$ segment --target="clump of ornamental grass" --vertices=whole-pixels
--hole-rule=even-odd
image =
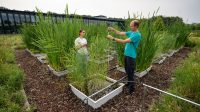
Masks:
[[[171,24],[172,25],[169,25],[167,29],[169,30],[169,32],[175,35],[176,35],[176,42],[174,48],[175,46],[175,50],[176,49],[180,47],[185,45],[185,44],[188,40],[189,33],[191,32],[191,27],[187,25],[184,23],[182,22],[184,21],[177,20],[176,21]]]
[[[139,31],[140,31],[142,35],[141,39],[140,44],[138,47],[137,52],[138,56],[136,60],[136,70],[138,71],[142,71],[146,69],[150,66],[155,55],[158,48],[158,44],[157,43],[158,39],[158,35],[156,34],[156,30],[153,30],[153,21],[151,20],[145,20],[147,21],[143,21],[140,26]]]
[[[87,95],[90,95],[96,91],[100,90],[101,89],[106,86],[106,76],[107,64],[102,64],[100,65],[95,63],[91,61],[87,61],[86,64],[80,64],[80,62],[77,62],[77,58],[76,51],[73,49],[72,48],[68,54],[67,54],[66,58],[67,64],[67,66],[70,70],[71,68],[73,72],[69,73],[68,76],[69,79],[72,85],[74,86]],[[90,53],[90,59],[95,59],[96,55],[95,49],[93,45],[92,46],[91,44],[90,49],[93,49],[89,51],[94,51]]]
[[[23,41],[28,49],[31,49],[38,50],[40,49],[36,46],[32,44],[34,40],[37,40],[37,36],[36,32],[37,28],[35,25],[29,24],[23,24],[21,29],[22,37]]]
[[[157,53],[159,54],[162,53],[167,53],[169,51],[174,49],[176,41],[176,38],[177,36],[173,34],[168,32],[169,31],[164,31],[160,33],[159,34],[159,41],[158,45],[159,43],[158,47],[159,45]]]
[[[109,48],[109,41],[104,37],[106,36],[100,36],[96,35],[98,36],[91,38],[90,42],[90,46],[89,49],[91,54],[94,50],[96,54],[94,58],[94,59],[98,59],[105,58],[105,57],[107,54],[106,55],[105,50]]]
[[[66,68],[65,65],[65,61],[64,59],[65,55],[74,44],[74,40],[78,37],[78,33],[81,28],[82,28],[83,24],[82,20],[77,18],[75,18],[71,21],[68,17],[64,22],[53,23],[51,20],[53,19],[49,19],[45,20],[42,14],[40,13],[39,12],[40,22],[36,24],[36,28],[37,28],[35,35],[36,34],[37,39],[32,42],[33,44],[39,48],[39,50],[47,54],[48,59],[51,66],[58,71],[67,69]],[[51,18],[51,16],[48,17]]]
[[[74,46],[74,40],[78,37],[78,33],[80,29],[82,29],[86,30],[86,38],[88,41],[88,43],[90,43],[90,39],[95,40],[94,38],[105,37],[106,35],[106,31],[107,29],[106,24],[92,24],[88,26],[84,24],[82,18],[76,16],[71,20],[69,17],[68,12],[68,8],[66,11],[66,18],[64,22],[60,21],[56,23],[52,21],[52,19],[51,15],[48,15],[48,19],[44,19],[44,16],[43,16],[41,11],[38,10],[39,22],[35,25],[30,28],[24,28],[24,38],[25,36],[24,42],[29,46],[34,46],[28,48],[36,48],[40,51],[46,53],[48,58],[49,64],[55,69],[59,71],[61,70],[65,70],[66,69],[65,64],[66,66],[65,59],[65,55],[70,51],[68,50]],[[33,36],[28,36],[32,39],[26,38],[29,37],[25,35],[30,34],[35,35]],[[33,28],[38,30],[35,30],[29,31]]]

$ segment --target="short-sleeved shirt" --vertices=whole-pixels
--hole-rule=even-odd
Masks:
[[[84,38],[78,37],[77,39],[76,37],[75,43],[75,47],[80,46],[87,44],[87,40]],[[82,47],[78,49],[77,52],[84,55],[88,55],[88,51],[86,47]]]
[[[141,33],[139,32],[128,31],[127,33],[126,31],[126,36],[131,39],[131,42],[127,43],[126,42],[124,53],[125,56],[130,56],[128,57],[136,58],[137,56],[137,48],[140,42],[141,38]]]

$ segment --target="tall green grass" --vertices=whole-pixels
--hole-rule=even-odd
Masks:
[[[168,31],[174,35],[176,36],[176,42],[174,47],[176,48],[174,49],[180,48],[178,47],[184,46],[187,41],[188,41],[188,37],[191,31],[191,26],[187,25],[188,24],[183,23],[183,21],[176,20],[176,21],[171,23],[171,24],[167,26]]]
[[[145,20],[147,21],[142,21],[141,25],[140,26],[139,31],[141,32],[142,36],[139,47],[138,48],[137,52],[138,56],[137,54],[136,64],[137,62],[136,67],[137,71],[142,71],[146,69],[150,66],[155,55],[158,48],[158,39],[159,35],[158,35],[156,30],[154,30],[154,26],[153,28],[154,22],[151,20]]]
[[[74,44],[74,40],[79,36],[79,30],[83,28],[86,32],[86,38],[88,41],[88,43],[94,43],[105,47],[104,48],[108,47],[104,38],[106,36],[107,32],[106,33],[107,25],[105,24],[93,24],[87,25],[83,23],[83,19],[77,16],[71,20],[68,17],[68,13],[66,13],[67,18],[63,21],[57,22],[58,23],[52,22],[52,18],[50,14],[47,19],[45,19],[40,10],[38,10],[39,20],[39,22],[35,25],[26,25],[26,26],[22,28],[23,37],[25,37],[23,39],[26,44],[28,48],[32,48],[40,51],[46,53],[50,64],[53,68],[59,71],[61,70],[65,70],[66,68],[65,57],[67,53],[68,53],[70,48],[73,48]],[[95,42],[91,42],[93,41],[97,41],[97,39],[99,43]],[[104,40],[105,43],[100,43]]]
[[[159,16],[153,16],[157,13],[154,13],[152,18],[141,18],[142,16],[135,16],[132,18],[130,18],[130,14],[129,13],[129,18],[125,21],[126,25],[125,27],[126,31],[130,30],[129,27],[130,22],[135,19],[139,19],[138,18],[139,17],[140,24],[139,31],[141,32],[142,36],[140,44],[137,50],[137,56],[136,67],[137,71],[142,71],[146,69],[150,66],[152,62],[154,57],[162,53],[165,53],[171,50],[176,49],[180,47],[185,45],[185,44],[188,40],[188,35],[191,30],[191,26],[187,25],[180,19],[173,21],[172,20],[170,24],[166,24],[163,19],[165,17]],[[125,64],[124,63],[123,55],[124,49],[124,45],[118,45],[117,48],[118,56],[118,60],[121,65]]]
[[[40,20],[34,27],[33,33],[36,38],[32,38],[33,42],[32,40],[31,45],[35,46],[37,48],[42,52],[46,53],[48,57],[49,62],[52,67],[57,70],[62,70],[66,69],[65,64],[64,58],[66,53],[70,51],[68,50],[73,47],[75,38],[77,38],[79,30],[83,28],[83,23],[81,19],[77,18],[73,19],[71,22],[69,18],[68,18],[63,22],[53,23],[50,15],[47,17],[50,18],[45,20],[41,12],[38,12],[40,19]],[[29,30],[27,31],[28,33],[30,29],[26,29],[26,28],[22,30]],[[26,41],[23,42],[27,43]],[[30,27],[32,27],[31,24]]]
[[[68,77],[72,85],[79,89],[79,90],[83,92],[87,95],[90,95],[96,91],[100,90],[101,88],[105,87],[106,77],[105,78],[107,71],[106,73],[107,68],[107,64],[96,64],[96,63],[92,61],[88,61],[86,65],[88,66],[82,66],[78,64],[81,62],[77,62],[76,51],[73,49],[71,49],[69,53],[68,53],[66,57],[67,57],[66,62],[67,60],[67,67],[73,70],[74,71],[70,73],[69,72]],[[89,58],[93,60],[97,58],[98,53],[94,52],[96,51],[96,46],[92,45],[90,47],[90,51],[92,51]],[[84,71],[86,72],[83,72]]]
[[[163,53],[167,53],[169,51],[174,49],[175,47],[176,41],[176,37],[178,37],[174,34],[168,32],[168,31],[164,31],[159,33],[158,48],[157,54],[161,55],[159,54]]]
[[[93,56],[95,56],[94,59],[98,59],[105,58],[106,55],[105,50],[109,48],[109,42],[105,37],[105,35],[100,36],[96,35],[98,36],[96,37],[91,38],[90,42],[89,46],[90,44],[89,48],[90,54],[94,54],[92,53],[94,52],[97,54]]]

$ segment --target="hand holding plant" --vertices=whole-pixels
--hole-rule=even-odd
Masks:
[[[110,35],[107,35],[107,38],[111,40],[113,40],[114,37]]]
[[[116,30],[112,27],[108,27],[108,31],[110,31],[114,32]]]

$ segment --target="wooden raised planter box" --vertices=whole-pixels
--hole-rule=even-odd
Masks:
[[[149,67],[145,70],[141,72],[135,72],[134,75],[140,78],[146,75],[147,75],[147,73],[151,70],[152,66]],[[125,70],[125,68],[117,66],[117,70],[121,72],[126,73]]]
[[[91,99],[93,98],[89,97],[93,95],[88,96],[84,94],[84,93],[80,91],[75,87],[71,84],[69,84],[73,93],[80,99],[85,103],[89,105],[95,109],[100,107],[108,101],[119,94],[123,91],[124,84],[122,83],[118,83],[118,87],[111,91],[107,93],[98,99],[97,100]],[[107,78],[106,77],[107,81],[113,83],[117,82],[117,81],[108,77]],[[101,90],[99,92],[103,91],[105,90]]]

